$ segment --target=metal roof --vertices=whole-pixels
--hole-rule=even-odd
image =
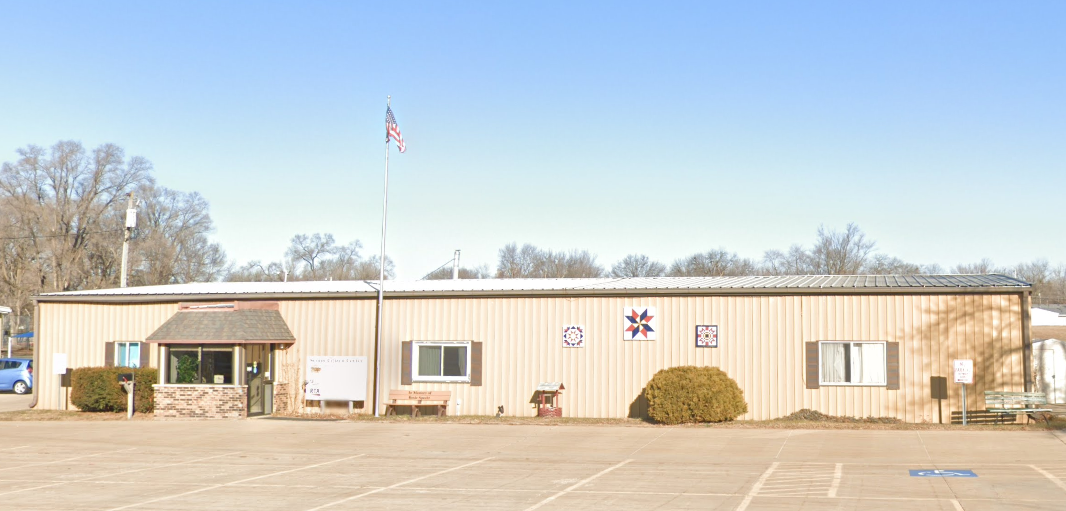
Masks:
[[[1066,305],[1060,304],[1043,304],[1041,305],[1034,305],[1031,307],[1035,309],[1037,308],[1045,310],[1056,313],[1060,316],[1066,316]]]
[[[755,276],[733,277],[661,277],[566,279],[472,279],[448,280],[384,281],[385,295],[422,296],[543,295],[620,294],[759,294],[889,292],[1014,292],[1030,289],[1029,283],[1008,276],[992,274],[988,275],[939,275]],[[371,297],[377,294],[377,281],[308,281],[302,282],[225,282],[180,284],[48,293],[36,297],[41,301],[143,301],[231,299],[236,297],[267,298],[310,298]]]

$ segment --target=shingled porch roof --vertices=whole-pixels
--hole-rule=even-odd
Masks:
[[[239,344],[262,343],[294,343],[295,339],[279,311],[261,308],[245,310],[238,304],[214,306],[209,308],[179,310],[153,333],[147,337],[146,341],[152,343],[183,344]]]

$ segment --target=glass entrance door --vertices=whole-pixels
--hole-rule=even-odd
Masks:
[[[248,389],[248,416],[263,415],[267,410],[265,401],[266,397],[265,386],[269,365],[269,345],[261,344],[250,344],[245,346],[245,370]]]

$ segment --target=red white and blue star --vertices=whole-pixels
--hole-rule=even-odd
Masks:
[[[626,340],[656,340],[657,323],[655,319],[657,315],[654,307],[627,307],[624,312],[624,331]]]

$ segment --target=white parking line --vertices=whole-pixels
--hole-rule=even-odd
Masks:
[[[171,499],[223,487],[235,485],[250,481],[284,474],[323,466],[365,456],[365,454],[360,454],[335,460],[307,466],[272,473],[222,484],[218,484],[177,494],[161,497],[137,503],[110,509],[110,511],[115,511]]]
[[[490,457],[459,466],[443,470],[391,485],[387,487],[383,487],[350,497],[322,505],[308,510],[309,511],[314,511],[360,498],[364,496],[388,490],[424,479],[449,472],[457,470],[493,459],[494,458]]]
[[[192,463],[230,455],[236,453],[229,453],[218,455],[182,462],[163,465],[157,465],[136,469],[132,469],[116,472],[65,481],[61,481],[34,487],[29,487],[11,491],[0,493],[0,496],[27,491],[57,486],[71,483],[86,482],[100,478],[158,469]]]
[[[54,461],[33,463],[11,467],[7,467],[4,469],[9,471],[31,467],[61,463],[81,459],[99,456],[107,454],[112,454],[130,451],[137,448],[126,448],[128,449],[123,449],[73,457]]]
[[[842,477],[843,463],[836,463],[833,479],[832,483],[828,492],[827,496],[831,498],[836,498],[837,494],[841,481]]]
[[[600,472],[581,481],[557,493],[526,509],[526,511],[531,511],[537,509],[561,496],[578,488],[597,478],[625,465],[634,460],[628,459],[611,467],[605,469]]]
[[[745,511],[753,498],[759,491],[765,483],[766,481],[778,466],[780,462],[773,462],[769,468],[764,472],[752,487],[741,503],[736,509],[736,511]]]
[[[1051,481],[1057,486],[1066,491],[1066,483],[1056,477],[1052,474],[1034,465],[1028,465],[1033,469],[1039,473],[1043,475]]]

